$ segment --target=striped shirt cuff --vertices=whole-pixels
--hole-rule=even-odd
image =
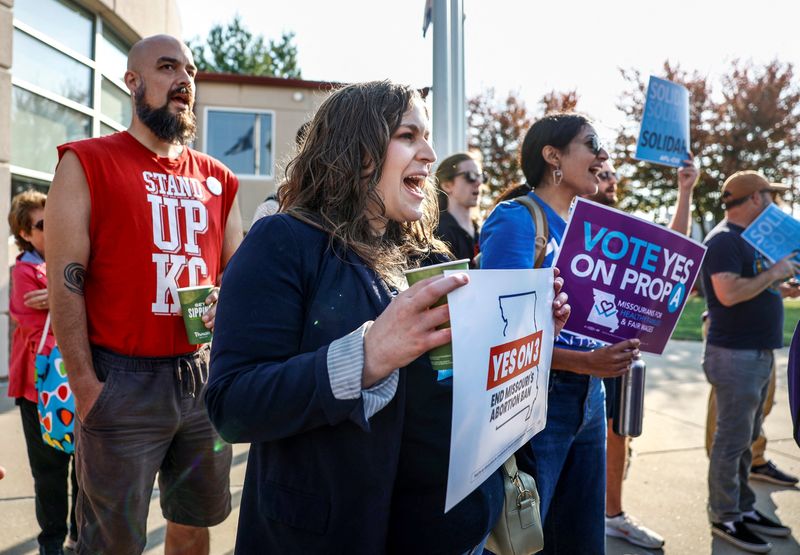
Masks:
[[[332,342],[328,350],[327,357],[328,373],[332,392],[335,398],[341,400],[357,399],[360,395],[363,399],[365,419],[369,419],[389,403],[395,395],[399,379],[399,370],[395,370],[387,377],[366,390],[362,390],[361,386],[364,362],[364,336],[371,325],[373,321],[368,321],[351,333]]]
[[[368,389],[362,391],[362,395],[364,404],[364,415],[367,420],[386,406],[393,398],[395,394],[399,380],[399,370],[395,369],[391,374]]]

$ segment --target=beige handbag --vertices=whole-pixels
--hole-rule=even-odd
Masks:
[[[534,478],[528,474],[518,471],[514,454],[502,466],[505,499],[503,510],[487,541],[486,547],[497,555],[528,555],[538,552],[543,549],[543,533],[540,514],[540,501]]]

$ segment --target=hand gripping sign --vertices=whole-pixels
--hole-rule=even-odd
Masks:
[[[546,425],[547,389],[553,345],[553,269],[532,270],[485,270],[469,271],[470,283],[448,294],[452,331],[453,359],[453,415],[447,493],[445,511],[450,509],[475,489],[511,455]]]
[[[583,199],[578,199],[571,214],[555,264],[560,270],[572,310],[564,329],[573,333],[609,343],[637,337],[641,340],[640,350],[661,355],[672,333],[699,272],[706,248],[697,242],[669,229]]]

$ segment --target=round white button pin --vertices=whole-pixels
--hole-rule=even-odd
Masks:
[[[207,188],[213,195],[217,196],[221,195],[222,191],[222,186],[220,181],[212,176],[207,178],[205,183]]]

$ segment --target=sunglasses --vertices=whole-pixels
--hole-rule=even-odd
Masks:
[[[603,146],[597,136],[592,135],[585,143],[592,153],[596,156],[603,150]]]
[[[470,183],[474,183],[478,182],[483,183],[487,182],[489,176],[484,172],[479,173],[472,171],[463,171],[457,173],[453,175],[453,179],[461,175],[463,175],[466,181]]]
[[[71,391],[67,384],[60,384],[55,390],[47,391],[41,391],[39,394],[44,405],[46,409],[51,399],[56,398],[62,402],[67,401],[71,395]]]
[[[620,178],[618,173],[613,172],[609,171],[604,171],[597,174],[599,179],[603,181],[610,181],[612,177],[613,176],[618,182]]]
[[[42,219],[43,220],[39,220],[32,225],[32,228],[34,228],[40,231],[43,231],[44,229],[44,220]]]

